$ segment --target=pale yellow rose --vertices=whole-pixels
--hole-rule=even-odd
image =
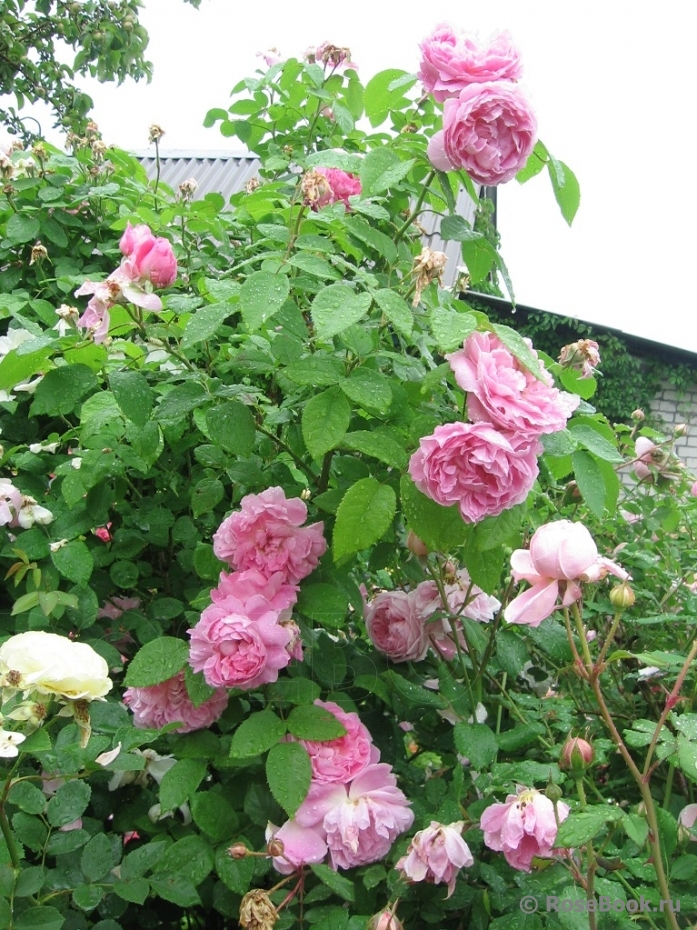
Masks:
[[[103,699],[112,687],[106,661],[89,645],[73,641],[66,637],[41,631],[30,631],[10,637],[0,648],[0,676],[3,686],[10,686],[26,692],[32,691],[74,701]]]

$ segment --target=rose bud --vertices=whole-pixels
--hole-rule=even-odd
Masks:
[[[572,774],[577,773],[582,774],[589,765],[593,762],[594,756],[594,750],[591,744],[586,740],[579,737],[573,737],[569,736],[566,741],[562,749],[560,760],[561,767],[571,770]]]
[[[418,557],[424,557],[428,555],[428,549],[422,540],[410,529],[407,536],[407,547],[412,553]]]
[[[248,848],[242,843],[234,843],[228,850],[229,855],[234,859],[237,860],[245,858],[249,853]]]
[[[619,610],[623,610],[629,608],[635,603],[636,597],[633,590],[626,581],[625,581],[611,589],[609,596],[610,600],[614,607]]]

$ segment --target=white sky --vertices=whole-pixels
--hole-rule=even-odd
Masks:
[[[376,72],[392,66],[415,72],[418,65],[418,43],[439,21],[482,33],[508,28],[523,55],[524,83],[536,107],[540,136],[552,153],[573,168],[581,184],[582,204],[572,229],[567,227],[556,206],[546,172],[522,187],[514,181],[499,188],[499,221],[503,251],[519,302],[596,322],[697,352],[697,317],[695,299],[684,264],[693,260],[697,211],[694,33],[697,13],[692,0],[665,0],[661,5],[624,0],[587,0],[584,4],[546,0],[444,0],[434,4],[403,0],[399,5],[378,0],[320,3],[303,0],[203,0],[199,11],[178,0],[146,0],[141,19],[152,37],[148,51],[156,71],[151,85],[128,83],[119,88],[93,83],[87,88],[96,101],[95,115],[106,142],[133,149],[146,149],[149,123],[158,122],[167,131],[162,148],[230,150],[230,141],[201,124],[208,108],[227,106],[230,88],[260,65],[255,53],[274,46],[289,57],[325,40],[351,48],[364,83]]]

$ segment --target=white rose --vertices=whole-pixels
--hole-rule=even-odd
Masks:
[[[17,756],[19,751],[17,747],[26,739],[26,736],[18,732],[6,731],[0,728],[0,757],[11,758]]]
[[[13,636],[0,647],[0,674],[7,684],[11,684],[19,690],[32,691],[70,700],[88,700],[102,699],[112,686],[106,661],[87,644],[72,641],[66,637],[41,631],[30,631]],[[7,678],[9,671],[19,674],[19,682]]]

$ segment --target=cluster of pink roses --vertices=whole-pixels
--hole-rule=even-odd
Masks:
[[[96,343],[103,342],[109,330],[110,316],[109,311],[121,298],[147,310],[156,311],[162,310],[162,301],[151,289],[169,287],[177,278],[177,262],[170,242],[162,237],[155,237],[148,226],[143,224],[133,227],[129,222],[119,244],[124,257],[119,267],[103,282],[85,281],[76,292],[76,296],[93,295],[85,311],[77,322],[78,326],[90,330]]]
[[[215,689],[213,696],[196,708],[188,698],[183,673],[156,686],[127,689],[124,699],[134,713],[134,724],[140,727],[159,727],[179,720],[181,732],[207,727],[221,715],[227,704],[229,688],[248,690],[277,680],[279,670],[286,667],[292,659],[303,660],[300,630],[290,616],[297,598],[298,582],[312,572],[326,549],[322,522],[303,527],[308,509],[300,498],[287,499],[281,487],[272,487],[258,495],[248,495],[241,501],[241,509],[224,520],[214,536],[214,551],[218,558],[231,564],[235,571],[221,573],[218,586],[211,591],[212,604],[204,610],[198,623],[189,631],[191,638],[189,663],[194,672],[202,672],[207,684]]]
[[[458,385],[467,392],[467,412],[471,423],[457,422],[438,426],[432,435],[421,439],[419,448],[412,456],[409,467],[411,477],[422,492],[444,506],[458,504],[464,522],[475,523],[487,516],[494,516],[525,500],[538,474],[537,457],[542,450],[539,440],[541,435],[562,430],[568,418],[578,405],[580,398],[555,389],[550,376],[539,361],[539,379],[521,364],[494,334],[475,332],[466,339],[462,349],[447,356]]]
[[[345,727],[345,735],[333,740],[323,741],[300,740],[311,758],[312,778],[308,794],[293,818],[280,827],[268,824],[267,837],[275,868],[283,874],[289,874],[304,865],[323,862],[328,852],[333,869],[354,867],[379,861],[386,855],[397,837],[412,825],[414,818],[407,799],[399,788],[390,765],[379,762],[380,754],[369,733],[356,713],[343,711],[336,703],[318,701],[314,703],[328,711]]]
[[[417,661],[424,659],[430,647],[448,659],[454,658],[457,648],[453,639],[457,635],[460,646],[464,646],[459,620],[453,620],[452,615],[467,617],[482,622],[489,622],[500,607],[500,602],[473,585],[466,570],[462,569],[444,586],[447,605],[451,618],[442,616],[445,606],[434,581],[424,581],[408,593],[400,591],[382,591],[365,605],[365,618],[368,634],[375,647],[394,662]]]
[[[508,622],[536,627],[555,611],[559,597],[563,606],[568,606],[581,598],[580,581],[597,582],[610,573],[626,582],[630,576],[616,563],[599,555],[597,547],[585,525],[565,520],[559,520],[539,527],[531,538],[529,549],[516,549],[511,556],[512,575],[515,581],[526,580],[531,586],[507,605],[503,618]]]
[[[522,72],[519,54],[507,33],[496,34],[487,45],[479,45],[471,36],[456,34],[450,26],[440,25],[420,45],[423,57],[418,75],[427,91],[439,102],[445,102],[443,129],[434,135],[428,146],[428,156],[435,168],[446,171],[463,168],[480,184],[495,185],[509,181],[523,168],[535,144],[537,127],[536,120],[529,103],[516,82]]]

